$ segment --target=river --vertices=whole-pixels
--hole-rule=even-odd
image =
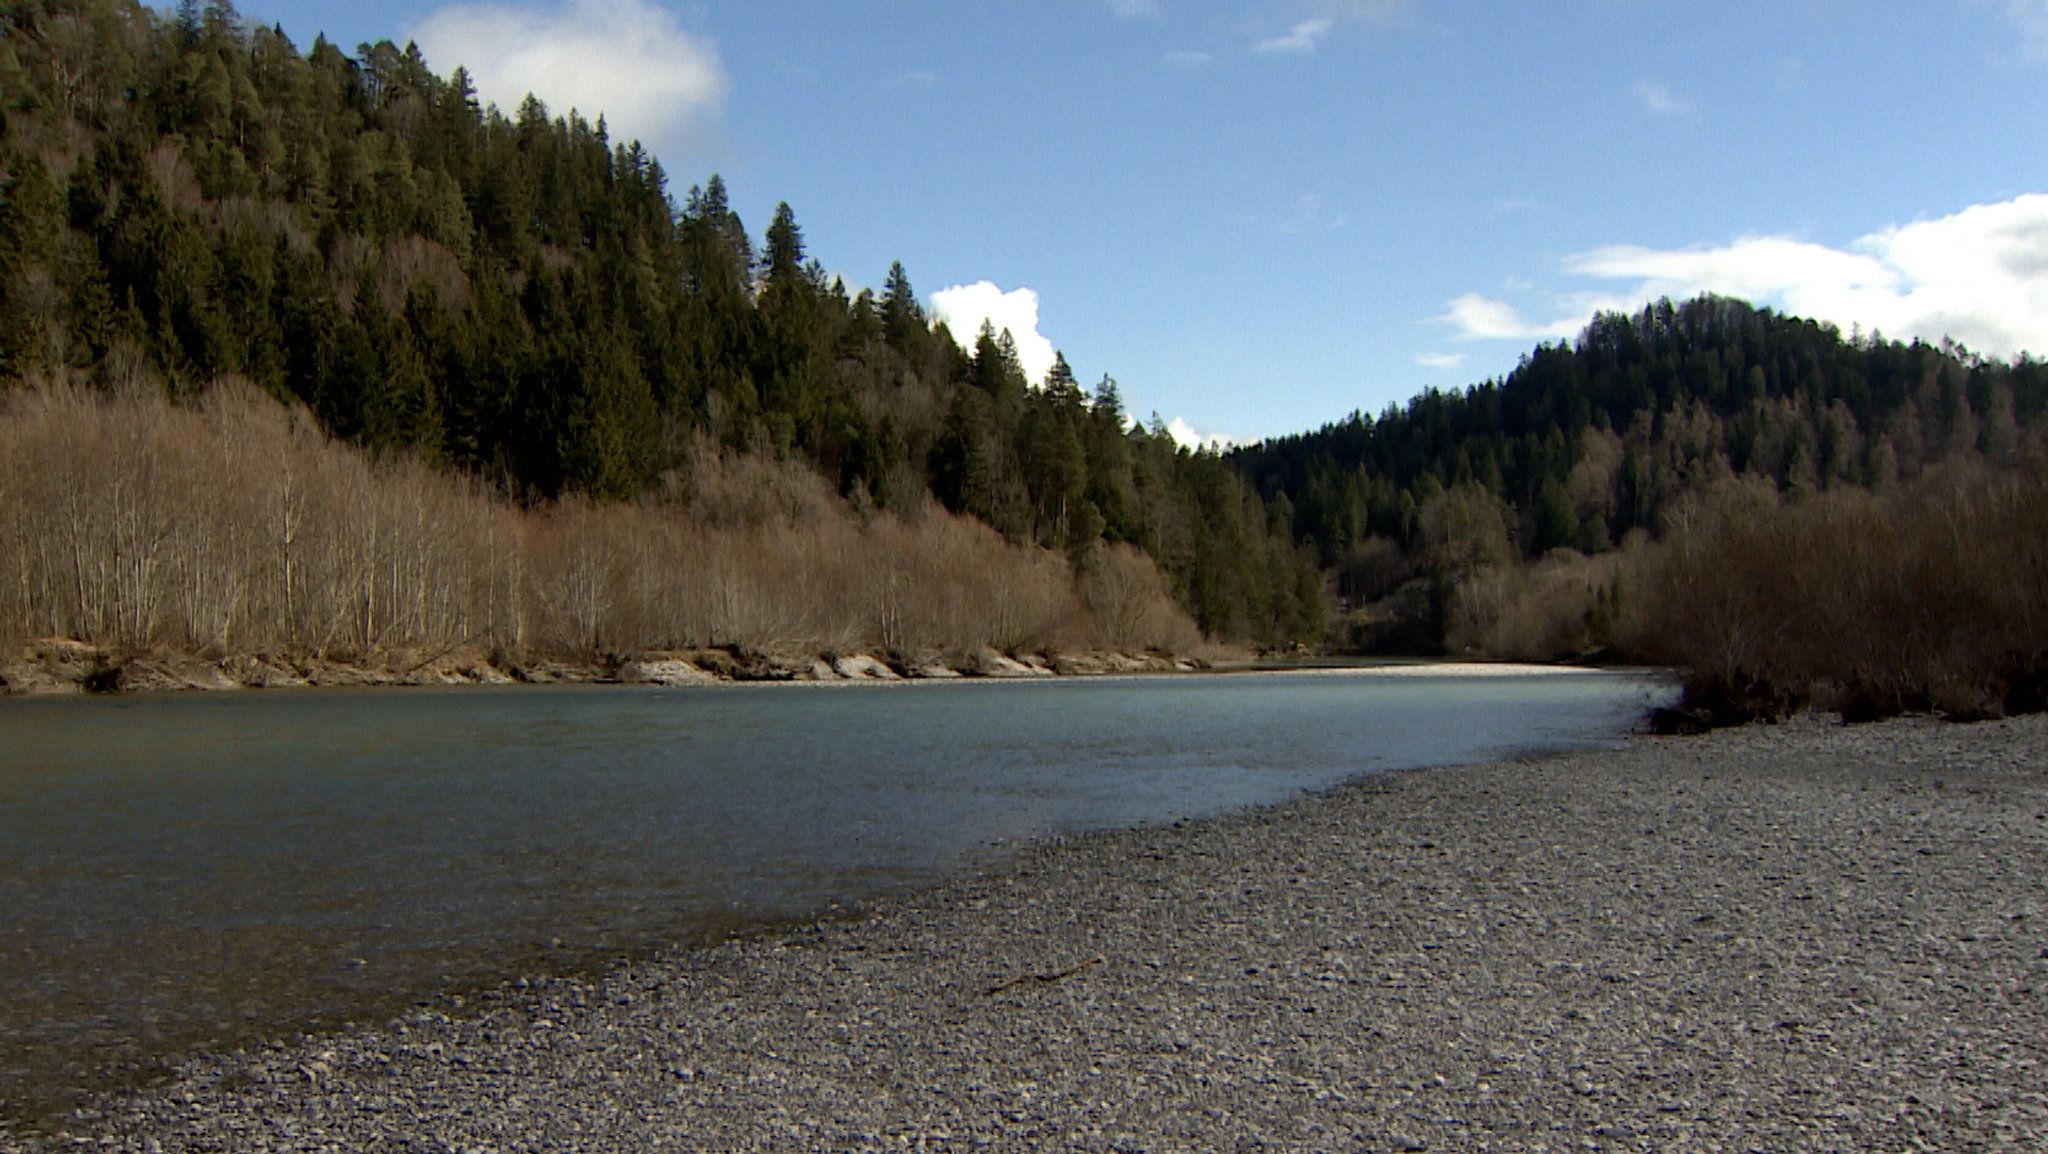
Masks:
[[[1009,846],[1055,833],[1197,818],[1284,799],[1386,769],[1478,761],[1617,742],[1665,687],[1650,676],[1572,671],[1481,677],[1411,670],[885,685],[295,691],[0,702],[0,1121],[35,1121],[108,1088],[149,1079],[183,1052],[384,1019],[409,1006],[532,972],[590,966],[827,911],[998,861]]]

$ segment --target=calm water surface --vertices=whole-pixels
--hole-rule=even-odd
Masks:
[[[1644,676],[1578,673],[1515,677],[1395,677],[1357,672],[1110,680],[873,686],[326,691],[0,702],[0,1120],[32,1118],[153,1070],[178,1053],[351,1020],[375,1021],[436,992],[719,936],[937,879],[1051,832],[1158,823],[1275,801],[1382,769],[1463,762],[1616,742],[1663,687]]]

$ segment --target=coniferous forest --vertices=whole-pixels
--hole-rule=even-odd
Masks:
[[[2001,364],[1955,346],[1891,342],[1715,297],[1598,317],[1576,341],[1535,348],[1508,377],[1456,393],[1428,392],[1375,418],[1358,414],[1314,432],[1237,451],[1233,462],[1259,491],[1290,510],[1295,534],[1316,550],[1342,608],[1333,639],[1356,647],[1540,658],[1596,653],[1691,668],[1696,694],[1733,719],[1818,701],[1870,715],[1934,707],[1965,715],[2041,707],[2048,636],[2048,365],[2027,357]]]
[[[874,650],[1326,644],[1343,651],[1622,658],[1682,664],[1749,709],[1825,697],[1877,712],[1931,705],[1963,712],[2025,706],[2048,665],[2048,365],[1852,332],[1713,297],[1597,318],[1576,341],[1537,347],[1506,377],[1232,452],[1192,451],[1127,416],[1112,379],[1086,388],[1062,358],[1044,381],[1027,381],[1007,334],[985,330],[963,345],[925,313],[900,263],[858,292],[824,274],[788,204],[754,234],[714,174],[679,185],[644,148],[531,97],[514,110],[483,107],[461,69],[442,78],[412,47],[297,45],[219,3],[185,3],[168,16],[129,0],[15,0],[0,22],[0,638],[213,652],[456,645],[586,652],[709,646]]]
[[[826,280],[786,204],[755,241],[713,175],[678,195],[657,159],[575,114],[557,115],[533,98],[510,112],[481,108],[463,72],[439,79],[416,51],[379,43],[349,54],[321,40],[302,52],[276,30],[246,24],[228,4],[185,4],[168,18],[129,0],[10,4],[0,57],[6,133],[0,144],[0,372],[12,389],[154,395],[198,412],[223,385],[244,401],[262,395],[307,414],[318,432],[388,466],[426,467],[538,516],[589,503],[631,503],[651,518],[662,508],[708,531],[779,534],[796,515],[866,527],[946,516],[992,528],[1006,548],[968,568],[1067,566],[1074,596],[1121,580],[1135,549],[1160,568],[1202,632],[1227,640],[1310,641],[1320,634],[1322,602],[1312,558],[1224,460],[1183,450],[1157,428],[1131,427],[1112,380],[1085,390],[1062,361],[1044,382],[1026,381],[1007,333],[975,333],[971,353],[925,315],[903,268],[887,269],[879,295]],[[219,628],[126,610],[118,634],[97,624],[122,587],[97,581],[119,564],[84,564],[67,549],[17,553],[12,633],[71,633],[125,645],[221,643]],[[907,635],[892,607],[847,606],[831,630],[741,635],[715,623],[652,636],[618,624],[568,633],[607,646],[758,643],[895,645]],[[983,639],[1010,645],[1181,644],[1177,629],[1138,637],[1086,604]],[[329,630],[309,629],[281,548],[245,582],[266,601],[265,642],[320,645]],[[820,484],[838,500],[734,512],[717,494],[737,460],[807,494]],[[334,514],[336,556],[375,551]],[[390,630],[355,629],[356,644],[393,640]],[[223,489],[258,479],[218,476]],[[789,557],[763,540],[753,552]]]

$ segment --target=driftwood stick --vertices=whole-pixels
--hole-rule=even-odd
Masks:
[[[985,995],[992,995],[1025,983],[1033,982],[1048,984],[1059,981],[1106,962],[1106,957],[1098,955],[1061,970],[1044,973],[1026,973],[1012,977],[990,987],[985,991]]]

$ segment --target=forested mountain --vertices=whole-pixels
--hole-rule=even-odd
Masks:
[[[1005,333],[981,332],[970,355],[924,314],[901,265],[889,269],[879,294],[827,280],[786,204],[755,243],[714,175],[676,199],[661,163],[637,144],[531,97],[511,112],[481,105],[463,70],[440,78],[414,48],[379,42],[349,53],[321,39],[302,52],[277,29],[249,25],[226,3],[184,3],[169,17],[131,0],[13,0],[0,16],[0,384],[84,381],[109,389],[154,387],[187,402],[220,379],[240,379],[312,412],[326,431],[384,457],[406,455],[478,478],[528,505],[570,494],[608,500],[688,499],[694,461],[715,453],[761,456],[817,471],[858,510],[913,510],[930,495],[1019,542],[1083,560],[1098,542],[1131,542],[1156,558],[1203,629],[1216,637],[1277,641],[1318,636],[1323,606],[1313,560],[1294,546],[1286,506],[1271,507],[1217,456],[1182,450],[1158,428],[1128,427],[1113,381],[1084,392],[1063,360],[1045,382],[1027,382]]]
[[[1652,586],[1677,605],[1703,569],[1672,570],[1650,544],[1777,525],[1785,541],[1823,522],[1941,505],[1924,476],[1973,494],[1976,525],[2027,525],[2024,498],[2048,436],[2048,366],[1854,334],[1714,297],[1597,318],[1577,340],[1538,347],[1507,377],[1217,456],[1130,422],[1111,379],[1085,390],[1062,358],[1044,381],[1027,381],[1007,333],[981,331],[968,350],[925,314],[902,266],[857,293],[824,274],[786,203],[755,240],[713,174],[677,197],[659,160],[573,112],[483,107],[460,68],[444,79],[410,46],[299,47],[220,3],[184,3],[170,16],[129,0],[16,0],[0,12],[0,394],[20,396],[9,499],[42,503],[15,512],[10,632],[224,648],[235,631],[284,647],[552,637],[555,649],[744,643],[749,638],[895,648],[1065,636],[1171,637],[1171,623],[1131,630],[1155,563],[1204,634],[1267,643],[1318,640],[1334,592],[1343,644],[1540,657],[1605,650],[1675,661],[1640,612]],[[205,522],[135,505],[159,461],[83,503],[69,495],[96,481],[75,459],[95,439],[164,448],[171,427],[215,447],[180,460],[182,494],[204,493],[204,461],[273,461],[269,487]],[[900,590],[920,572],[981,573],[996,556],[1032,573],[1037,624],[968,629],[963,606],[998,617],[1019,600],[998,582],[957,603],[933,591],[924,627],[908,623]],[[801,629],[768,587],[829,547],[845,602]],[[520,512],[437,563],[453,584],[440,601],[413,590],[431,543],[455,546],[422,512],[428,491],[478,525]],[[714,557],[715,596],[683,616],[662,617],[698,586],[660,587],[635,567]],[[286,404],[387,470],[367,480],[290,419],[247,414],[259,394]],[[2048,639],[2000,650],[1995,631],[1979,647],[1987,685],[2048,664]],[[377,496],[308,507],[300,474],[335,476]],[[1977,570],[2025,593],[2044,561],[2023,549]],[[243,567],[199,603],[213,548]],[[332,565],[316,579],[301,567],[311,525]],[[169,398],[200,424],[160,420],[135,397]],[[509,550],[480,590],[456,588],[495,549]],[[912,562],[924,540],[954,542],[940,570]],[[126,526],[88,556],[88,525]],[[1957,555],[1930,536],[1897,556]],[[311,604],[356,615],[338,631]],[[417,598],[410,618],[383,613],[401,596]],[[917,528],[933,506],[959,524]],[[978,520],[1007,544],[975,544]],[[634,552],[659,537],[666,561]]]
[[[1598,317],[1576,341],[1539,346],[1507,377],[1458,392],[1430,391],[1375,418],[1360,413],[1316,431],[1237,450],[1231,460],[1260,493],[1291,508],[1293,532],[1340,572],[1342,589],[1365,599],[1381,595],[1446,549],[1536,558],[1560,547],[1598,555],[1638,532],[1661,533],[1675,501],[1719,480],[1746,476],[1796,500],[1801,494],[1846,488],[1885,491],[1940,462],[1970,457],[2011,465],[2031,432],[2048,424],[2048,365],[2025,357],[2009,365],[1976,357],[1961,348],[1867,338],[1730,300],[1710,297]]]

